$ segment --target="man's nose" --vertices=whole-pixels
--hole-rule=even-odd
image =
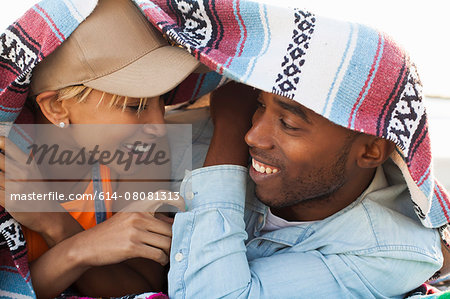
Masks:
[[[261,149],[265,149],[267,150],[273,148],[273,142],[272,137],[274,133],[273,130],[273,125],[269,121],[264,115],[258,117],[255,113],[252,126],[245,136],[245,140],[249,147],[253,147]]]

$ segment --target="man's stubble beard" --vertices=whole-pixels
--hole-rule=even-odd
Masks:
[[[345,173],[345,166],[347,162],[353,139],[351,140],[347,140],[346,144],[342,147],[341,153],[331,167],[318,169],[315,173],[310,173],[306,178],[309,180],[305,181],[305,177],[298,177],[290,181],[283,180],[278,199],[274,198],[265,198],[258,190],[258,186],[255,187],[255,193],[257,197],[261,202],[270,207],[279,209],[301,204],[307,206],[313,206],[319,204],[325,204],[331,202],[335,192],[339,190],[347,181]],[[324,186],[324,182],[328,182],[326,186]],[[306,190],[308,192],[302,191],[299,190]]]

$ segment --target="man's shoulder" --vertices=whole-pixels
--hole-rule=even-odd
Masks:
[[[337,255],[348,267],[349,271],[356,272],[365,281],[370,282],[371,288],[376,289],[381,293],[390,296],[412,289],[432,276],[442,266],[442,255],[440,249],[440,239],[437,231],[423,227],[419,222],[408,217],[377,202],[367,199],[355,204],[340,214],[312,227],[311,240],[305,239],[306,243],[316,245],[310,250],[318,250],[322,256],[332,256]],[[404,277],[400,284],[397,277]],[[306,244],[298,244],[300,248]],[[411,274],[404,276],[405,272]]]
[[[388,161],[380,170],[386,183],[384,186],[369,193],[361,200],[359,208],[366,218],[372,234],[378,248],[385,250],[389,249],[416,252],[420,252],[435,255],[439,249],[439,239],[437,231],[424,227],[415,213],[410,194],[407,188],[406,183],[398,167],[394,167],[392,161]]]
[[[361,225],[357,233],[367,235],[360,238],[361,244],[343,255],[353,266],[354,270],[360,272],[367,280],[372,282],[373,287],[382,290],[395,294],[398,286],[392,283],[405,273],[411,273],[401,281],[409,289],[413,288],[432,276],[442,265],[442,257],[439,233],[435,230],[424,227],[418,219],[413,219],[375,201],[369,199],[363,201],[348,212],[345,218],[349,226]],[[368,243],[361,243],[365,238],[370,239]],[[380,272],[384,273],[384,277],[380,277]],[[348,236],[355,236],[352,232]],[[360,217],[354,216],[360,213]],[[359,219],[359,223],[354,222]]]
[[[364,216],[367,220],[368,227],[379,250],[395,250],[417,252],[426,253],[436,255],[439,248],[439,235],[437,231],[432,229],[427,228],[422,225],[417,217],[413,218],[401,212],[371,199],[368,199],[361,202],[359,209],[364,213]]]
[[[345,209],[325,219],[313,224],[310,230],[310,234],[300,243],[313,243],[325,254],[344,254],[349,255],[372,256],[411,258],[415,260],[421,260],[436,259],[440,254],[440,244],[438,231],[423,227],[420,222],[376,201],[367,198],[354,203]]]
[[[435,256],[439,246],[439,238],[436,231],[424,227],[415,213],[409,192],[403,177],[399,169],[393,165],[392,161],[387,161],[383,166],[378,168],[375,177],[368,189],[362,194],[360,198],[349,207],[340,212],[341,221],[350,226],[357,226],[361,227],[361,233],[365,232],[370,241],[365,243],[372,247],[362,248],[362,250],[385,251],[406,251],[426,253]]]

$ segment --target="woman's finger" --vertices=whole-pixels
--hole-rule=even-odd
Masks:
[[[1,172],[5,172],[5,156],[4,152],[0,152],[0,170]]]
[[[167,223],[172,224],[174,223],[174,218],[172,217],[167,216],[165,213],[161,212],[156,212],[158,213],[155,213],[154,217]]]
[[[167,254],[169,254],[171,246],[171,238],[169,237],[158,234],[151,232],[146,232],[146,233],[142,235],[142,237],[141,242],[152,247],[158,248],[162,250]]]
[[[172,237],[172,226],[171,224],[164,221],[156,218],[156,217],[149,213],[144,213],[144,219],[145,219],[143,224],[140,228],[150,232],[152,232],[169,237]]]
[[[150,246],[145,245],[143,244],[144,245],[138,247],[140,257],[146,258],[155,261],[164,266],[165,265],[169,262],[169,254],[166,253],[162,250],[161,249]]]
[[[3,151],[3,154],[7,156],[7,158],[16,161],[23,163],[28,160],[29,156],[29,155],[25,153],[13,142],[8,138],[3,137],[5,136],[0,136],[0,151]]]
[[[0,207],[1,205],[4,209],[5,207],[5,176],[3,172],[0,172]]]
[[[0,190],[4,191],[5,189],[5,184],[6,186],[5,179],[5,174],[4,172],[0,172]]]

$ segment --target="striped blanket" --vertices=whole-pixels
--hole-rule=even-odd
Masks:
[[[247,0],[133,0],[151,22],[159,28],[171,42],[184,48],[215,72],[192,75],[164,98],[171,104],[193,100],[215,88],[226,77],[242,82],[260,89],[293,99],[338,124],[351,129],[389,139],[396,143],[397,149],[392,157],[406,179],[417,215],[426,227],[441,227],[442,236],[448,235],[447,225],[450,221],[450,206],[448,193],[438,182],[433,175],[426,111],[422,99],[422,88],[416,68],[404,50],[385,34],[363,25],[323,18],[301,9],[278,7]],[[28,116],[23,108],[34,66],[56,49],[95,8],[97,0],[45,0],[38,3],[0,35],[0,121],[7,122],[22,121]],[[26,261],[26,247],[20,227],[5,211],[0,210],[0,276],[0,292],[10,297],[34,297]]]
[[[392,158],[401,170],[407,182],[418,217],[426,227],[441,227],[450,222],[450,206],[448,193],[433,176],[431,152],[426,113],[423,101],[422,87],[416,68],[405,51],[394,42],[388,35],[363,25],[320,17],[301,9],[277,7],[252,1],[240,0],[227,1],[135,0],[150,21],[155,24],[175,43],[184,47],[202,62],[220,74],[263,90],[293,99],[339,125],[358,131],[392,140],[398,146]]]

